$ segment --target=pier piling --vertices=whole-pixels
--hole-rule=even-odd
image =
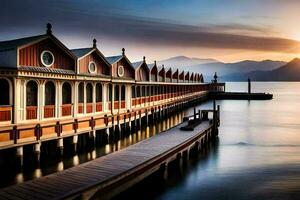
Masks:
[[[64,150],[63,138],[59,138],[57,141],[57,146],[59,155],[62,156],[63,156],[63,148]]]

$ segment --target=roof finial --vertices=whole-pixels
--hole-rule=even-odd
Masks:
[[[146,62],[146,58],[147,57],[143,56],[143,62]]]
[[[156,64],[156,59],[154,62],[155,66]]]
[[[213,79],[214,83],[218,83],[217,82],[218,77],[216,71],[214,75],[214,81]]]
[[[93,42],[93,48],[96,48],[97,46],[97,41],[94,37]]]
[[[52,35],[52,27],[51,23],[47,23],[47,29],[46,33],[50,35],[51,33]]]
[[[164,68],[164,64],[162,64],[163,69]]]
[[[125,48],[122,48],[122,54],[124,57],[125,53]]]

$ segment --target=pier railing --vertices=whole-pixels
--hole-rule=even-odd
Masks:
[[[129,118],[127,110],[123,109],[126,101],[120,102],[122,110],[118,113],[114,114],[110,112],[101,112],[97,114],[77,117],[72,117],[73,104],[65,104],[61,106],[62,115],[66,119],[54,120],[48,120],[44,122],[38,122],[30,124],[9,125],[0,128],[0,149],[2,149],[20,146],[27,144],[32,144],[48,140],[63,138],[92,131],[109,128],[115,125],[127,123],[136,119],[159,111],[173,105],[187,103],[191,100],[207,96],[208,92],[203,91],[201,92],[196,92],[193,94],[187,94],[176,99],[171,97],[167,100],[158,100],[153,102],[145,103],[142,105],[136,106],[129,110],[131,114]],[[48,113],[49,117],[54,115],[52,113]],[[38,131],[36,127],[38,124]],[[119,103],[115,106],[119,106]],[[35,116],[33,113],[31,116]],[[90,105],[92,109],[92,105]]]

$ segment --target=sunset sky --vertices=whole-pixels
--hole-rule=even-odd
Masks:
[[[120,54],[122,46],[126,48],[126,53],[132,61],[140,60],[145,55],[149,62],[179,55],[202,58],[213,58],[221,61],[232,62],[248,59],[259,60],[270,59],[287,61],[300,55],[300,1],[294,0],[194,0],[187,1],[181,0],[168,0],[164,1],[154,0],[109,0],[105,1],[99,0],[53,0],[49,1],[41,0],[24,0],[20,1],[14,0],[1,0],[0,11],[0,40],[6,40],[45,33],[45,23],[52,22],[54,34],[70,48],[75,48],[91,46],[94,36],[98,41],[98,47],[106,56]]]

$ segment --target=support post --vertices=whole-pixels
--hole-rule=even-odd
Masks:
[[[96,144],[96,130],[94,129],[90,131],[89,134],[89,144],[94,145]]]
[[[20,146],[16,148],[16,154],[19,166],[22,167],[23,165],[23,146]]]
[[[168,179],[168,163],[163,163],[162,165],[163,175],[163,179],[166,180]]]
[[[63,156],[63,151],[64,147],[63,142],[63,138],[59,138],[57,141],[57,145],[60,157],[61,156]]]
[[[39,143],[34,144],[34,151],[36,158],[37,162],[41,161],[40,160],[41,146],[41,142],[37,142]]]
[[[142,114],[140,110],[139,112],[139,127],[140,131],[142,127]]]
[[[78,137],[78,135],[74,135],[73,138],[73,150],[75,154],[77,151]]]

